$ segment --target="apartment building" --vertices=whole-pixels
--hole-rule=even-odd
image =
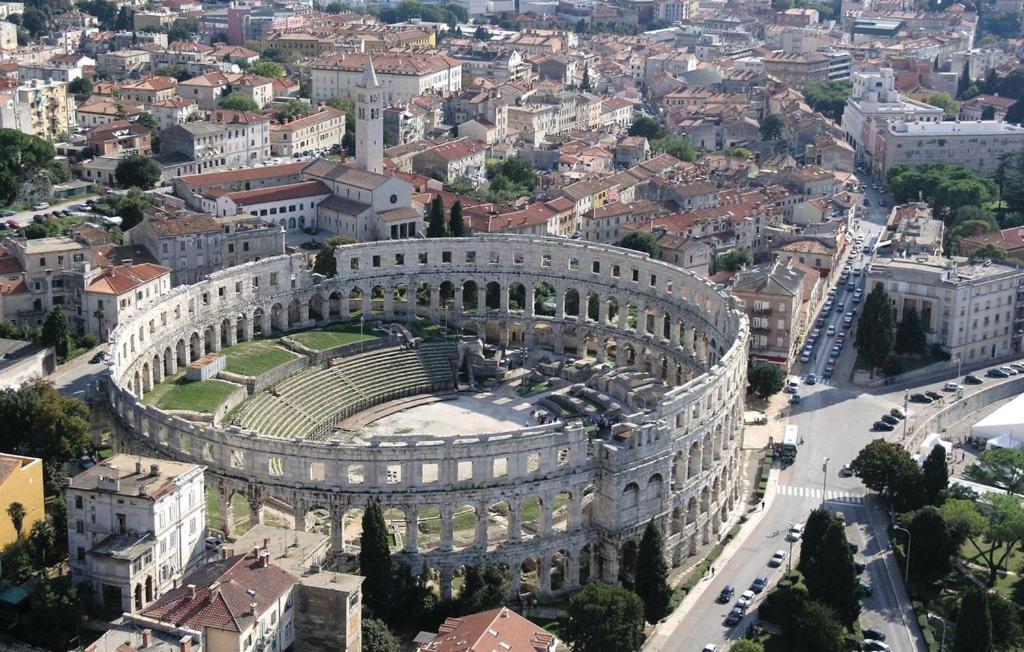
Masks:
[[[444,93],[456,92],[462,89],[462,62],[444,54],[399,54],[383,53],[372,55],[373,65],[380,84],[383,102],[388,105],[405,102],[429,92]],[[311,65],[312,102],[324,102],[334,97],[355,97],[358,85],[362,82],[369,54],[345,53],[322,58]]]
[[[253,166],[270,157],[270,117],[234,111],[218,110],[211,117],[214,121],[197,121],[174,125],[161,132],[162,154],[176,153],[196,162],[197,171],[201,173],[220,169]]]
[[[108,72],[115,79],[119,80],[128,79],[150,69],[150,52],[143,50],[128,49],[102,53],[97,56],[96,69]]]
[[[868,273],[866,285],[867,292],[880,283],[891,298],[897,321],[902,319],[905,310],[912,306],[917,310],[926,326],[928,343],[938,345],[953,358],[969,363],[1000,357],[1013,352],[1014,325],[1018,288],[1024,280],[1024,270],[993,263],[970,264],[963,258],[950,259],[937,256],[919,256],[904,258],[875,258]]]
[[[131,264],[127,263],[95,270],[98,274],[87,275],[83,296],[84,317],[89,331],[95,334],[105,342],[115,327],[149,302],[169,292],[171,288],[170,268],[148,263]]]
[[[346,116],[342,111],[329,107],[325,107],[321,110],[304,117],[292,119],[282,124],[273,123],[269,127],[271,152],[273,156],[289,157],[321,149],[328,149],[335,145],[340,145],[345,133]]]
[[[466,138],[461,138],[429,148],[413,156],[412,162],[414,171],[448,183],[459,177],[477,179],[483,177],[485,164],[485,146],[480,142]]]
[[[214,111],[218,106],[222,98],[234,92],[239,92],[252,99],[262,110],[273,98],[273,79],[250,74],[228,73],[214,71],[178,83],[180,97],[194,100],[202,111]]]
[[[209,214],[197,214],[154,206],[147,210],[141,223],[125,232],[125,243],[145,247],[162,267],[171,268],[172,282],[175,286],[196,282],[211,273],[223,268],[223,250],[224,228]]]
[[[74,104],[68,98],[67,83],[55,80],[46,82],[38,80],[31,80],[17,87],[17,97],[14,107],[15,124],[2,126],[14,128],[52,142],[57,142],[69,133],[71,125],[75,123]]]
[[[121,93],[121,98],[141,103],[147,105],[151,105],[174,98],[178,95],[178,81],[172,77],[162,76],[150,76],[139,80],[128,82],[120,85]]]
[[[809,85],[828,81],[830,70],[830,57],[818,52],[806,53],[777,53],[766,56],[763,61],[766,74],[778,79],[794,89],[802,91]]]
[[[227,267],[238,265],[285,253],[285,230],[279,224],[245,213],[214,218],[223,229],[223,264]]]
[[[86,136],[88,147],[99,156],[106,156],[120,158],[130,154],[137,154],[149,157],[152,153],[151,133],[144,125],[124,120],[117,120],[91,129]]]
[[[753,359],[769,362],[788,368],[794,361],[810,318],[810,305],[816,289],[818,273],[798,263],[778,260],[753,266],[739,273],[735,279],[732,289],[733,294],[742,301],[751,325],[750,354]]]
[[[72,577],[77,582],[90,584],[98,602],[124,612],[137,614],[172,589],[183,576],[199,566],[205,555],[204,540],[206,513],[204,467],[194,464],[122,454],[112,457],[70,479],[65,493],[68,519],[68,546]]]
[[[985,177],[990,177],[995,174],[1004,155],[1011,155],[1024,151],[1024,127],[1010,123],[992,121],[890,123],[877,134],[876,146],[871,159],[872,168],[884,179],[892,167],[899,165],[908,165],[912,167],[933,162],[964,166]]]

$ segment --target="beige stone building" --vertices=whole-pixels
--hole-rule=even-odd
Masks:
[[[37,80],[32,80],[17,87],[17,100],[15,104],[17,129],[52,142],[60,140],[70,129],[70,125],[74,123],[74,108],[68,97],[66,83],[58,81],[45,82]]]
[[[301,154],[311,151],[330,147],[341,143],[345,133],[345,113],[330,107],[324,107],[321,111],[280,124],[272,123],[270,127],[271,155],[276,156],[291,157],[296,154]]]
[[[787,368],[793,363],[804,334],[807,329],[809,317],[808,306],[815,294],[817,275],[805,266],[791,261],[776,261],[754,266],[743,271],[736,277],[732,290],[734,295],[742,301],[751,325],[750,353],[752,358],[781,365]]]

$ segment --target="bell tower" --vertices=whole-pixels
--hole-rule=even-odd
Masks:
[[[357,88],[355,129],[356,133],[356,160],[358,167],[366,171],[379,174],[383,174],[383,105],[380,84],[373,66],[372,59],[368,56],[362,79]]]

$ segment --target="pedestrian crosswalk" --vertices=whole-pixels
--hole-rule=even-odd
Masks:
[[[801,497],[810,498],[821,500],[822,494],[822,489],[818,488],[784,485],[778,485],[775,489],[776,495]],[[846,491],[838,491],[828,490],[826,497],[826,501],[846,504],[864,504],[864,495],[859,493]]]

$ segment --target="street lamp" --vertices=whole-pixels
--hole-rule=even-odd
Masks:
[[[908,406],[909,400],[909,390],[905,390],[903,404],[903,408],[904,416],[903,420],[904,424],[903,430],[903,434],[902,438],[906,439],[907,434],[907,430],[909,418]]]
[[[909,581],[909,571],[912,536],[910,531],[900,526],[894,525],[893,526],[894,531],[901,531],[906,533],[908,539],[906,549],[905,572],[905,586]]]
[[[829,457],[825,457],[823,461],[823,465],[822,469],[823,473],[823,487],[822,506],[824,506],[826,501],[827,480],[828,466],[830,459]]]
[[[787,558],[787,575],[791,574],[792,570],[792,566],[793,548],[794,541],[791,537],[787,535],[787,539],[789,544],[789,554]],[[789,523],[790,531],[791,533],[796,524],[793,522]]]
[[[946,627],[947,623],[946,619],[932,612],[928,612],[927,615],[929,621],[939,620],[942,624],[942,632],[940,644],[940,648],[939,652],[944,652],[944,642],[946,634]]]
[[[962,368],[962,356],[958,355],[956,358],[957,366],[958,364],[957,378],[959,378],[961,374]]]

